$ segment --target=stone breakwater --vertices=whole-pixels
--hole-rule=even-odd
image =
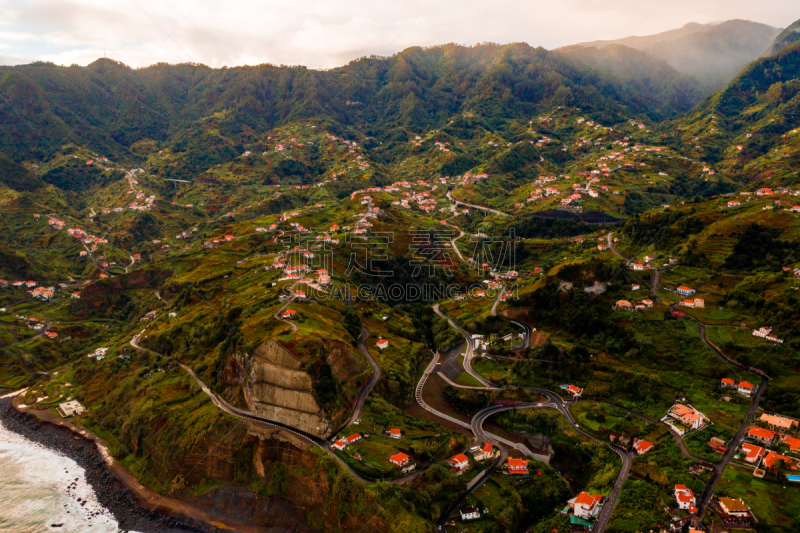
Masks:
[[[86,480],[92,488],[99,503],[113,515],[122,531],[134,531],[144,533],[186,533],[215,532],[219,530],[209,524],[183,517],[178,518],[144,508],[138,501],[135,495],[114,477],[94,443],[83,438],[78,437],[68,429],[40,422],[35,417],[18,412],[11,405],[11,398],[0,399],[0,420],[7,429],[29,440],[75,461],[85,472]]]

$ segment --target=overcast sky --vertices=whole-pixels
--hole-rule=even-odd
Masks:
[[[689,22],[709,23],[739,18],[784,27],[800,18],[799,0],[376,0],[224,0],[0,0],[0,64],[20,64],[38,60],[85,65],[104,55],[136,68],[159,62],[196,62],[216,67],[266,63],[310,66],[314,68],[334,68],[364,55],[390,55],[412,46],[428,46],[452,42],[467,45],[490,41],[499,43],[524,42],[549,49],[584,41],[651,34],[683,26]]]

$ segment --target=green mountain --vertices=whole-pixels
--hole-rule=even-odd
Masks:
[[[561,511],[580,493],[607,495],[599,529],[621,533],[657,530],[688,515],[676,507],[674,487],[744,499],[762,532],[799,530],[800,512],[778,469],[758,479],[730,462],[757,410],[799,419],[800,221],[800,42],[751,63],[724,88],[703,100],[699,83],[664,60],[620,44],[546,51],[524,45],[412,48],[390,58],[365,58],[331,71],[269,66],[212,69],[199,65],[157,65],[136,71],[108,59],[68,69],[45,63],[0,69],[0,395],[20,390],[13,404],[33,416],[59,420],[58,405],[73,398],[88,409],[69,421],[94,436],[134,479],[128,487],[174,511],[165,530],[428,533],[447,528],[469,506],[482,512],[481,520],[457,525],[470,531],[569,531],[573,524]],[[529,476],[510,475],[506,460],[493,462],[473,447],[476,439],[528,459]],[[675,409],[676,399],[712,422],[696,431],[675,420],[683,436],[656,422]],[[121,530],[141,530],[136,509],[117,515]],[[730,378],[760,387],[751,397],[724,386]],[[704,519],[709,529],[725,527],[711,507]],[[671,34],[686,40],[706,30],[692,27]],[[713,436],[732,451],[724,456],[708,445]],[[473,353],[469,340],[485,339],[485,353]],[[643,457],[631,448],[633,442],[653,445]],[[698,469],[698,460],[719,464],[714,473]],[[396,465],[405,455],[415,468],[410,474]],[[450,463],[464,452],[464,475]],[[102,505],[120,504],[97,489]],[[205,527],[181,528],[187,516]],[[776,337],[752,335],[766,325]],[[782,443],[774,449],[798,457]]]
[[[775,39],[772,45],[765,55],[772,55],[800,40],[800,19],[782,31]]]
[[[692,76],[703,86],[707,94],[723,88],[740,71],[750,62],[761,56],[770,45],[781,30],[764,24],[741,20],[731,20],[722,23],[701,25],[696,23],[688,24],[682,28],[644,37],[633,36],[615,40],[580,43],[585,46],[604,47],[613,44],[620,44],[640,50],[654,57],[665,61],[676,70],[684,74]]]
[[[517,44],[504,46],[484,45],[471,48],[449,45],[428,49],[412,48],[390,58],[364,58],[337,69],[316,71],[300,67],[261,66],[214,69],[198,65],[158,65],[136,70],[110,60],[99,60],[86,67],[61,67],[44,64],[0,68],[0,89],[6,97],[0,105],[0,150],[16,160],[44,160],[62,145],[79,141],[106,155],[135,159],[134,144],[144,138],[164,142],[189,143],[208,132],[209,120],[219,134],[232,139],[236,153],[253,140],[252,131],[261,131],[302,118],[322,118],[358,128],[380,140],[407,139],[403,129],[440,125],[456,113],[471,112],[483,116],[491,128],[560,105],[581,107],[587,115],[604,122],[616,122],[630,116],[657,120],[688,109],[697,95],[685,82],[671,82],[654,97],[637,96],[638,87],[648,84],[637,72],[631,76],[609,76],[568,55]],[[214,161],[231,159],[222,146],[211,140]],[[664,71],[651,80],[657,84],[673,77]]]
[[[800,44],[794,43],[772,55],[753,62],[724,89],[705,100],[702,104],[674,123],[672,130],[678,139],[675,146],[682,145],[692,156],[717,164],[733,179],[750,181],[754,179],[776,176],[784,178],[794,175],[799,156],[796,151],[800,145],[795,131],[800,123]]]
[[[617,44],[613,44],[600,48],[579,45],[558,49],[557,53],[564,55],[578,64],[588,66],[600,72],[614,82],[627,102],[636,102],[636,107],[643,107],[650,110],[650,116],[665,119],[688,111],[703,99],[704,93],[699,83],[689,76],[681,74],[664,61],[656,59],[638,50]]]

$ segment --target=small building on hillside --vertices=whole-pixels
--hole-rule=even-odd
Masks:
[[[654,446],[653,444],[645,440],[635,440],[633,446],[633,450],[639,455],[646,453],[651,450]]]
[[[696,499],[692,490],[681,484],[676,484],[675,486],[674,493],[679,509],[688,511],[692,514],[697,513]]]
[[[524,459],[520,459],[511,457],[508,460],[508,470],[509,474],[516,475],[528,475],[528,461]]]
[[[468,457],[464,454],[459,454],[449,459],[450,470],[457,475],[462,475],[463,471],[467,469],[469,465]]]
[[[477,508],[473,507],[466,507],[459,510],[462,521],[472,520],[480,518],[480,512]]]
[[[79,415],[86,411],[85,407],[75,400],[74,400],[59,404],[57,411],[60,415],[64,418],[70,417],[75,415]]]
[[[620,311],[633,311],[634,307],[629,301],[625,300],[620,300],[615,303],[614,309]]]
[[[573,507],[574,516],[586,520],[593,519],[598,516],[602,508],[602,495],[597,494],[591,495],[586,492],[581,492],[575,499],[570,502]]]
[[[401,452],[399,452],[389,457],[389,461],[395,465],[399,467],[403,467],[408,464],[410,460],[410,456]]]
[[[755,391],[757,387],[755,385],[745,381],[740,382],[737,389],[738,393],[749,398]]]
[[[494,447],[492,443],[486,443],[481,446],[476,446],[470,449],[471,454],[476,461],[483,461],[487,459],[493,458],[499,454],[499,450]]]

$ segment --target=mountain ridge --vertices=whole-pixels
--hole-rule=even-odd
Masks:
[[[782,29],[756,22],[736,19],[714,24],[706,24],[690,23],[681,28],[649,36],[635,37],[628,37],[612,40],[584,42],[579,45],[601,47],[613,44],[621,44],[638,49],[658,59],[664,60],[679,72],[695,77],[706,90],[706,95],[721,89],[740,71],[750,62],[762,56]]]

